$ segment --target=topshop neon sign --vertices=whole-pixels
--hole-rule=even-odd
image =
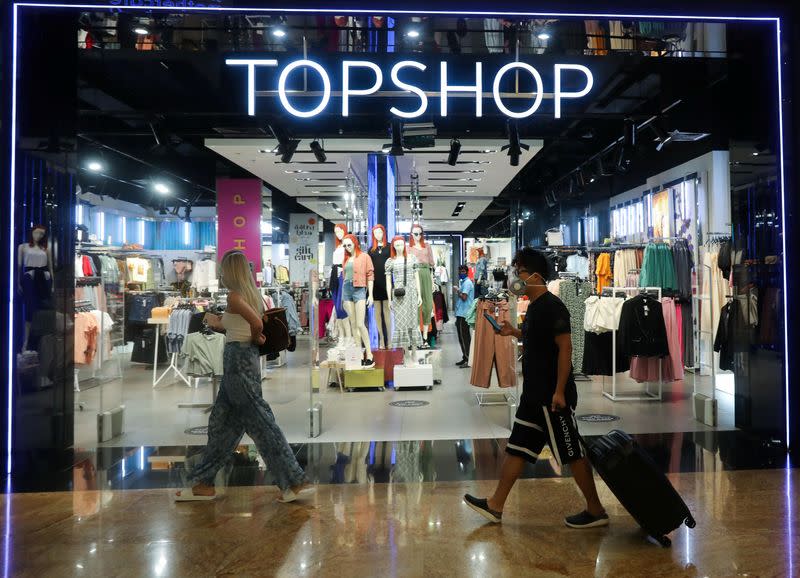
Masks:
[[[301,59],[289,63],[281,71],[278,78],[277,93],[283,108],[292,115],[301,118],[311,118],[326,110],[332,95],[330,74],[317,61]],[[494,77],[492,85],[492,96],[497,109],[506,116],[516,119],[528,118],[540,108],[544,95],[544,83],[538,70],[529,64],[522,62],[511,62],[500,68]],[[375,62],[359,60],[344,60],[341,69],[341,116],[349,117],[351,97],[375,95],[382,88],[384,81],[383,71]],[[585,66],[576,64],[554,64],[554,118],[561,118],[562,100],[577,99],[589,94],[594,84],[593,73]],[[475,93],[475,117],[483,117],[483,62],[475,62],[475,83],[467,85],[450,84],[448,77],[448,62],[440,61],[439,108],[440,117],[447,117],[449,95],[453,93]],[[402,110],[394,106],[389,109],[392,115],[407,119],[420,117],[428,111],[428,94],[419,86],[400,79],[404,69],[427,70],[427,64],[412,60],[404,60],[393,64],[390,74],[392,86],[404,93],[415,95],[419,100],[419,106],[414,110]],[[504,102],[500,88],[504,77],[511,71],[519,71],[530,76],[535,86],[533,102],[526,110],[517,112],[508,108]],[[291,90],[287,89],[288,80],[293,73],[303,71],[317,75],[323,84],[317,105],[307,110],[298,109],[290,100]],[[227,66],[245,66],[247,70],[247,99],[248,115],[254,116],[256,107],[256,68],[261,67],[278,67],[278,59],[234,59],[225,60]],[[373,78],[371,86],[359,88],[351,87],[351,71],[358,68],[371,71]],[[583,75],[584,87],[576,91],[567,91],[562,88],[562,76],[566,73]]]

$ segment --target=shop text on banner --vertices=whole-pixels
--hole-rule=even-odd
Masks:
[[[319,236],[319,217],[312,213],[291,213],[290,217],[289,236],[289,271],[291,280],[299,282],[308,280],[310,273],[318,267]]]
[[[218,241],[218,258],[220,259],[226,252],[234,249],[242,251],[253,265],[255,272],[261,272],[261,240],[262,184],[260,179],[217,179]]]

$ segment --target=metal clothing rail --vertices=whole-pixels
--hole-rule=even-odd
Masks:
[[[663,379],[661,363],[659,361],[659,372],[658,393],[650,392],[650,382],[645,382],[645,390],[639,395],[617,395],[617,368],[616,357],[617,353],[616,340],[617,329],[612,329],[612,370],[611,391],[606,391],[606,376],[603,376],[602,392],[605,397],[614,401],[662,401],[663,391]],[[618,293],[624,293],[626,298],[628,293],[640,293],[656,292],[660,303],[663,290],[659,287],[621,287],[615,288],[605,287],[602,292],[611,292],[613,297]]]

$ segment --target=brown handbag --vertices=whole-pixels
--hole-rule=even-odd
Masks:
[[[263,327],[262,332],[265,338],[265,343],[258,347],[260,355],[274,354],[287,349],[290,342],[286,312],[285,308],[280,307],[265,310],[262,316]]]

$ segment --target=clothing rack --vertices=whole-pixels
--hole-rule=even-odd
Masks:
[[[602,392],[605,397],[613,401],[662,401],[663,389],[663,378],[661,374],[662,369],[659,363],[659,372],[658,393],[650,392],[650,383],[645,383],[645,390],[639,395],[617,395],[617,387],[616,354],[617,349],[616,338],[617,329],[612,329],[612,368],[611,391],[609,392],[605,389],[606,381],[605,376],[603,376]],[[615,297],[618,293],[622,293],[626,299],[629,293],[651,293],[655,294],[660,302],[662,291],[660,287],[604,287],[603,294],[610,294]]]
[[[590,253],[596,253],[611,252],[623,249],[628,249],[645,248],[647,244],[645,243],[621,243],[617,244],[598,246],[594,246],[586,248],[586,251]]]
[[[178,352],[174,352],[170,354],[170,362],[167,368],[158,377],[158,356],[161,325],[169,325],[157,320],[150,318],[147,323],[155,326],[155,335],[152,388],[155,388],[167,374],[171,370],[173,370],[173,379],[180,378],[188,387],[192,388],[191,380],[188,376],[184,375],[178,366]]]

